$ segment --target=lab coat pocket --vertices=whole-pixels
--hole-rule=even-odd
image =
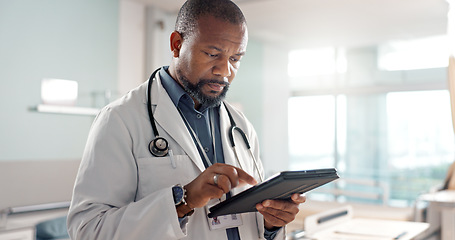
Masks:
[[[178,184],[185,185],[194,179],[197,175],[197,168],[187,155],[173,155],[172,157],[168,156],[162,157],[153,157],[139,158],[137,159],[138,173],[138,194],[137,199],[140,199],[158,190]]]

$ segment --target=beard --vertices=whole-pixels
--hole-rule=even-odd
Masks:
[[[212,107],[219,106],[224,99],[227,93],[230,84],[227,82],[211,79],[201,79],[197,84],[193,84],[183,75],[181,71],[177,71],[177,76],[178,80],[182,83],[184,90],[192,97],[201,104],[201,108],[208,108]],[[203,93],[202,89],[204,85],[208,84],[211,83],[215,83],[224,85],[224,87],[220,94],[214,97],[208,95]],[[212,93],[216,93],[214,90]]]

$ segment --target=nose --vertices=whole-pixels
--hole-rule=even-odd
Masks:
[[[213,66],[212,73],[217,76],[222,77],[223,79],[231,76],[231,68],[232,66],[229,60],[228,59],[226,60],[223,59],[218,61],[217,62],[215,66]]]

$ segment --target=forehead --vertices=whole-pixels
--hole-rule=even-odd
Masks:
[[[195,42],[195,44],[199,44],[204,45],[204,44],[213,45],[225,48],[237,48],[236,51],[245,52],[248,40],[247,28],[245,23],[239,24],[233,24],[225,20],[216,18],[212,16],[202,16],[198,19],[198,23],[192,38]]]

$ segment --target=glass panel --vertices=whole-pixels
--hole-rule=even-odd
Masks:
[[[295,170],[321,168],[334,166],[334,140],[335,136],[334,132],[335,126],[335,105],[333,96],[308,96],[306,97],[293,97],[289,99],[289,150],[291,162],[290,168]]]

